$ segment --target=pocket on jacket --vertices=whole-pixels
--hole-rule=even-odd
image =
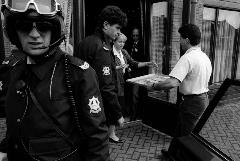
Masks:
[[[47,138],[38,138],[30,139],[29,142],[29,155],[33,157],[37,158],[41,160],[48,161],[54,160],[65,157],[74,151],[74,149],[62,138],[53,137],[49,137]]]

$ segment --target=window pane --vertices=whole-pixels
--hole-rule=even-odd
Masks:
[[[239,48],[240,50],[240,45],[239,40],[237,46],[238,48],[238,52],[236,54],[237,63],[236,68],[236,75],[235,79],[240,79],[240,52]],[[240,29],[238,29],[238,35],[237,33],[238,37],[238,41],[240,37]]]
[[[156,73],[163,73],[164,65],[165,65],[164,58],[164,54],[165,36],[166,32],[165,31],[166,27],[167,13],[167,2],[159,2],[157,3],[153,3],[152,7],[151,16],[151,31],[150,52],[150,56],[152,59],[154,61],[158,63],[159,68],[155,69],[151,69],[154,70],[151,72]]]
[[[236,37],[236,27],[239,28],[239,24],[240,20],[238,20],[237,19],[237,14],[239,19],[240,13],[236,11],[219,10],[219,16],[217,25],[216,46],[215,51],[214,66],[213,77],[214,82],[218,82],[223,81],[227,78],[231,78],[233,73],[232,72],[232,66],[235,60],[233,60],[234,48]]]
[[[167,64],[167,60],[165,54],[166,37],[167,33],[166,29],[167,21],[167,9],[168,3],[166,2],[157,2],[159,3],[154,3],[152,4],[151,13],[151,31],[150,50],[150,59],[158,64],[158,68],[151,68],[149,73],[158,73],[162,74],[162,73],[166,74]],[[167,101],[167,92],[161,91],[155,91],[149,93],[150,96]]]
[[[219,10],[219,16],[218,21],[225,21],[229,24],[236,29],[238,29],[240,25],[240,12],[233,11],[223,10]]]
[[[209,20],[214,21],[215,20],[216,10],[217,9],[204,7],[203,12],[203,20]]]
[[[203,11],[203,15],[202,30],[202,34],[201,47],[204,52],[211,58],[212,54],[211,52],[210,54],[211,45],[210,47],[212,37],[213,35],[213,33],[212,33],[214,30],[213,31],[215,18],[216,9],[204,7]]]
[[[237,70],[233,68],[236,63],[239,63],[238,59],[239,55],[235,55],[237,50],[236,45],[238,35],[238,31],[240,24],[240,12],[235,11],[223,10],[219,10],[219,15],[216,21],[216,11],[217,9],[204,7],[203,14],[202,33],[202,37],[201,46],[203,51],[209,56],[214,68],[213,72],[213,76],[212,83],[221,82],[228,78],[232,78],[235,74],[237,79],[240,77],[238,73],[240,70],[239,68],[240,66],[239,64],[237,64]]]
[[[213,58],[213,53],[211,53],[211,50],[213,47],[211,42],[213,38],[215,16],[216,14],[216,9],[204,7],[203,12],[202,30],[201,48],[209,57],[212,63],[213,61],[212,56]]]

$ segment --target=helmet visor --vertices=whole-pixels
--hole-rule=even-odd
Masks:
[[[39,14],[55,14],[58,10],[59,12],[59,4],[55,1],[57,0],[5,0],[5,1],[3,0],[3,5],[4,5],[8,8],[13,11],[22,12],[24,12],[31,8],[31,9],[35,9]]]

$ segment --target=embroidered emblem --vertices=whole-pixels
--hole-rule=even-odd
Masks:
[[[20,95],[24,94],[23,93],[22,91],[18,90],[15,92]]]
[[[9,64],[9,61],[3,61],[2,64]]]
[[[110,75],[110,68],[108,67],[103,67],[103,71],[102,69],[103,73],[103,75]]]
[[[99,99],[98,101],[98,96],[97,98],[93,96],[90,100],[89,98],[89,103],[88,104],[90,108],[90,113],[97,113],[101,111]]]
[[[84,62],[84,64],[80,66],[78,66],[84,70],[89,68],[89,64],[86,62]]]
[[[104,45],[103,48],[104,49],[108,51],[110,50],[106,47]]]
[[[0,91],[4,90],[3,89],[2,87],[3,85],[2,81],[0,81]]]

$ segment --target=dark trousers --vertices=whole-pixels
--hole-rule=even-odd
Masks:
[[[209,103],[209,101],[207,93],[203,93],[205,94],[197,95],[192,95],[182,96],[182,100],[179,105],[179,120],[175,131],[175,135],[178,136],[185,136],[191,133],[198,121],[201,116],[208,105]]]

